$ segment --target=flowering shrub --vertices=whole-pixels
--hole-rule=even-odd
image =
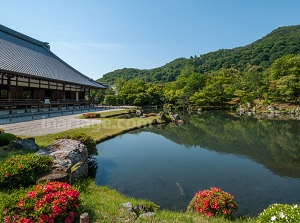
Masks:
[[[101,116],[101,114],[99,113],[86,113],[82,115],[84,118],[100,118]]]
[[[45,184],[39,184],[34,187],[32,191],[29,191],[20,198],[14,203],[10,202],[7,206],[4,206],[3,212],[4,216],[3,221],[5,223],[41,223],[46,222],[50,223],[59,222],[69,223],[73,222],[76,216],[79,205],[79,192],[66,183],[56,182],[49,182]]]
[[[211,187],[210,190],[205,190],[197,192],[194,197],[191,201],[189,205],[187,210],[193,212],[195,212],[199,214],[202,214],[208,217],[217,216],[221,216],[225,218],[227,218],[231,217],[232,212],[238,209],[238,206],[234,200],[234,197],[228,193],[223,191],[219,188]]]
[[[42,156],[31,154],[27,154],[25,155],[19,155],[9,158],[4,161],[0,162],[0,188],[14,188],[22,186],[27,186],[35,183],[37,176],[51,169],[53,161],[52,158],[46,156]]]
[[[296,223],[300,222],[300,205],[276,204],[272,204],[260,214],[259,214],[257,222],[261,223],[266,222],[277,223],[288,222],[292,223],[295,222]]]

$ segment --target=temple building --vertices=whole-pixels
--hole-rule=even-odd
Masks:
[[[90,98],[90,92],[92,89],[97,90],[106,90],[107,86],[97,82],[86,76],[75,69],[61,59],[52,52],[48,43],[37,40],[1,25],[0,27],[0,109],[27,107],[49,104],[54,105],[82,105],[91,103]]]

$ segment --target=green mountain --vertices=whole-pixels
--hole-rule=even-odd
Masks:
[[[269,68],[273,61],[280,57],[289,54],[300,54],[300,25],[291,26],[281,27],[276,29],[264,37],[248,45],[231,49],[222,49],[195,57],[191,57],[190,59],[184,58],[179,58],[172,61],[163,66],[156,68],[147,70],[143,70],[131,68],[126,68],[113,71],[106,74],[97,81],[107,84],[113,84],[117,78],[123,78],[127,80],[138,78],[146,82],[158,83],[175,81],[181,70],[187,65],[192,66],[197,73],[204,73],[221,69],[222,68],[235,68],[241,71],[245,69],[247,65],[258,65],[265,69]]]

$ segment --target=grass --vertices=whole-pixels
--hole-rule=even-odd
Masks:
[[[134,222],[135,216],[131,214],[126,210],[120,208],[120,204],[127,202],[131,202],[134,205],[141,204],[146,206],[154,203],[145,200],[135,199],[125,196],[121,194],[114,190],[104,187],[95,185],[92,180],[88,180],[82,182],[77,185],[80,191],[80,195],[82,200],[82,204],[84,208],[81,212],[88,212],[90,216],[92,222]],[[254,223],[256,219],[237,218],[231,221],[220,218],[210,218],[199,216],[199,215],[182,212],[176,212],[164,210],[156,212],[154,217],[147,218],[143,219],[139,217],[135,222],[155,222],[159,223],[188,222],[203,223],[212,222],[212,223],[245,222]]]
[[[160,210],[155,213],[155,217],[143,219],[138,218],[136,221],[134,215],[126,210],[120,207],[120,203],[130,202],[134,205],[141,204],[146,206],[153,205],[153,203],[149,201],[128,197],[121,194],[114,190],[102,186],[98,186],[90,179],[77,183],[76,186],[80,191],[80,193],[82,212],[88,212],[90,216],[90,222],[113,222],[117,223],[132,222],[148,222],[171,223],[188,222],[205,223],[210,222],[214,223],[243,222],[255,223],[255,219],[237,218],[231,221],[220,218],[208,218],[193,214],[182,212],[176,212],[164,210]],[[119,110],[117,111],[109,111],[101,114],[101,118],[98,118],[103,121],[101,124],[93,125],[74,129],[58,133],[35,137],[36,142],[40,147],[44,147],[52,143],[56,138],[60,138],[71,134],[84,132],[98,142],[100,142],[109,138],[140,127],[151,124],[152,120],[156,117],[121,119],[111,117],[114,116],[128,113],[128,110]],[[11,155],[20,154],[20,151],[10,151],[0,149],[0,161]],[[6,193],[0,190],[0,196],[4,196]]]

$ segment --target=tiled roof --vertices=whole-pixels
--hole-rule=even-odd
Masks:
[[[107,88],[107,86],[101,84],[84,75],[75,69],[73,68],[50,51],[50,47],[47,42],[42,42],[0,25],[0,72],[5,73],[13,73],[31,77],[35,77],[48,80],[58,81],[98,88]]]

